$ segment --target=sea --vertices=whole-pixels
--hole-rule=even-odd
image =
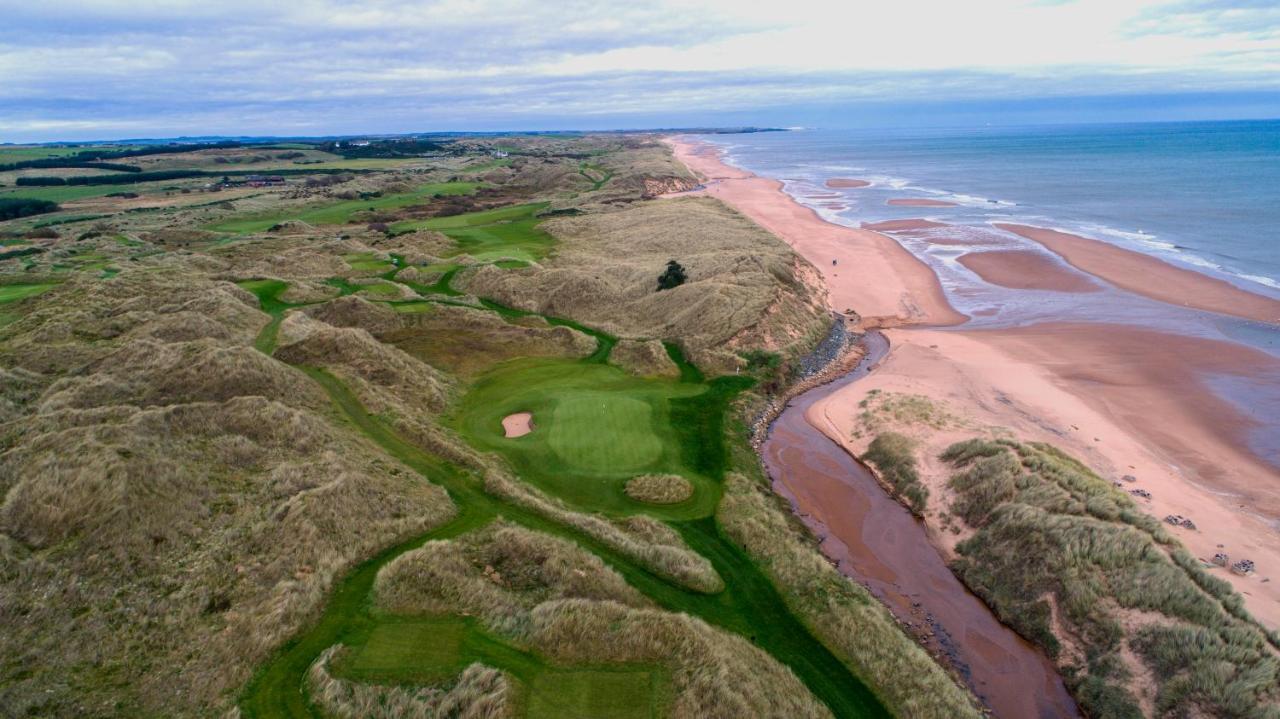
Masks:
[[[989,285],[955,260],[966,252],[984,249],[1026,249],[1048,254],[1041,246],[992,227],[993,222],[1011,222],[1058,229],[1125,247],[1226,280],[1255,293],[1280,298],[1280,120],[946,128],[818,129],[697,136],[721,148],[728,163],[783,182],[783,190],[831,222],[852,226],[896,219],[923,218],[947,223],[946,233],[969,232],[963,248],[905,232],[894,237],[936,271],[952,305],[971,317],[966,327],[1005,326],[1060,320],[1109,321],[1240,342],[1280,357],[1280,329],[1271,325],[1178,308],[1123,292],[1075,293],[1010,290]],[[1249,441],[1259,455],[1280,469],[1280,377],[1207,377],[1215,389],[1259,423]],[[956,203],[955,207],[888,206],[891,198],[933,199]],[[832,177],[870,181],[868,188],[832,189],[825,184]]]
[[[931,129],[809,129],[703,137],[726,148],[730,163],[787,182],[793,195],[831,194],[822,182],[834,176],[872,181],[870,188],[840,191],[845,209],[817,208],[825,215],[866,222],[943,214],[929,209],[886,206],[888,197],[923,197],[960,203],[961,208],[948,208],[944,219],[953,222],[1011,221],[1063,229],[1149,253],[1229,279],[1247,289],[1280,296],[1280,120]]]

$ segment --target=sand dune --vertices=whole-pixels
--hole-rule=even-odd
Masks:
[[[949,306],[936,275],[927,266],[892,239],[874,231],[832,225],[781,191],[780,182],[755,176],[723,163],[714,148],[671,140],[676,155],[695,173],[707,179],[704,193],[716,197],[783,239],[821,272],[829,293],[829,304],[835,312],[857,311],[865,326],[897,326],[909,324],[949,325],[963,322],[966,318]]]

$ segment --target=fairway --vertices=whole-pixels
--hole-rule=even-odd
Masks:
[[[243,233],[262,232],[277,224],[289,220],[303,221],[313,225],[345,225],[355,213],[367,210],[394,209],[419,203],[436,195],[462,195],[472,193],[481,184],[472,182],[446,182],[423,185],[412,192],[365,199],[349,200],[292,208],[276,212],[231,219],[210,225],[204,228],[213,231]]]
[[[554,238],[539,227],[543,220],[536,215],[550,204],[543,202],[513,206],[447,217],[397,223],[391,227],[394,232],[406,232],[422,229],[439,231],[455,241],[458,247],[451,255],[467,254],[479,262],[499,262],[505,260],[515,260],[524,263],[534,262],[545,256],[555,242]]]
[[[556,403],[550,428],[548,442],[557,455],[567,464],[579,469],[604,473],[631,472],[647,466],[660,458],[663,450],[662,440],[653,433],[652,407],[649,403],[618,393],[586,391],[570,395]]]
[[[0,304],[14,302],[38,295],[56,286],[56,283],[43,283],[39,284],[26,284],[0,285]]]
[[[473,662],[500,669],[523,684],[526,704],[525,716],[532,718],[587,717],[595,719],[647,719],[658,715],[671,696],[666,672],[657,667],[627,665],[580,667],[554,665],[540,656],[518,648],[480,627],[473,618],[452,615],[433,617],[384,617],[371,630],[348,641],[349,654],[329,667],[334,675],[357,682],[429,685],[448,683]]]
[[[648,719],[660,715],[655,697],[661,696],[660,676],[657,672],[639,671],[571,671],[549,672],[538,676],[532,683],[526,715],[531,719]]]

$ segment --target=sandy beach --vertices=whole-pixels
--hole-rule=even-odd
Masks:
[[[850,308],[869,317],[892,318],[889,355],[870,376],[825,398],[808,411],[811,423],[853,453],[861,453],[870,438],[854,439],[863,400],[871,390],[921,395],[944,409],[951,420],[945,429],[920,431],[922,471],[934,495],[946,501],[948,472],[933,458],[953,441],[986,433],[1052,443],[1075,455],[1104,477],[1151,493],[1142,503],[1153,516],[1182,515],[1195,521],[1196,529],[1170,528],[1194,554],[1206,560],[1218,552],[1257,563],[1258,573],[1243,578],[1220,569],[1211,570],[1241,592],[1251,613],[1270,628],[1280,627],[1280,582],[1268,581],[1280,565],[1280,536],[1274,523],[1280,515],[1280,474],[1251,451],[1245,442],[1254,422],[1211,391],[1204,376],[1245,377],[1280,370],[1277,359],[1241,345],[1116,325],[1061,323],[1000,330],[931,329],[920,325],[957,322],[931,270],[877,230],[906,231],[946,226],[926,220],[898,220],[853,230],[828,224],[781,191],[780,184],[723,164],[713,149],[674,142],[679,158],[708,181],[707,190],[786,240],[824,273],[836,309]],[[1076,269],[1143,296],[1179,305],[1267,321],[1280,317],[1280,303],[1200,274],[1104,243],[1037,228],[1010,225],[1000,227],[1041,243]],[[967,265],[984,276],[1031,289],[1093,286],[1093,281],[1032,252],[971,252]],[[926,520],[937,546],[952,553],[956,539]],[[832,255],[841,258],[838,268],[829,266]]]
[[[716,197],[784,240],[823,274],[831,309],[844,314],[857,313],[863,327],[888,327],[914,324],[949,325],[962,323],[966,318],[951,307],[934,272],[895,241],[875,231],[832,225],[784,193],[778,181],[758,177],[723,163],[714,148],[669,139],[677,157],[706,184],[701,193]]]
[[[1103,288],[1085,275],[1061,266],[1048,257],[1036,252],[1015,250],[1005,251],[971,252],[960,256],[957,261],[989,283],[1014,289],[1048,290],[1062,292],[1090,292],[1099,291]]]
[[[997,223],[996,227],[1035,241],[1057,254],[1073,266],[1128,291],[1171,304],[1270,323],[1280,323],[1280,301],[1249,292],[1227,282],[1190,270],[1177,267],[1156,258],[1096,240],[1054,230],[1017,224]]]

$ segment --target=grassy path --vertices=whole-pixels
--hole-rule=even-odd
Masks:
[[[873,693],[790,613],[778,591],[742,550],[724,537],[712,517],[670,522],[693,550],[710,560],[727,588],[710,596],[681,588],[590,537],[484,493],[480,478],[411,444],[365,408],[342,382],[323,369],[301,367],[330,397],[342,418],[381,448],[426,479],[445,488],[459,511],[452,521],[379,553],[337,583],[317,623],[283,646],[249,683],[240,704],[244,717],[319,717],[305,694],[306,671],[320,654],[333,644],[359,642],[379,626],[395,619],[377,616],[372,607],[372,590],[378,571],[391,560],[432,540],[453,537],[478,529],[500,516],[528,528],[569,539],[601,558],[638,590],[667,611],[683,612],[746,638],[789,667],[837,717],[880,717],[890,715]],[[707,379],[670,343],[666,350],[681,369],[681,383],[708,384],[708,392],[674,403],[672,421],[682,426],[682,451],[691,467],[721,481],[727,463],[722,444],[704,439],[724,436],[724,413],[741,386],[734,378]],[[297,306],[278,299],[288,284],[278,280],[255,280],[238,283],[259,297],[261,308],[272,317],[256,339],[255,347],[268,355],[275,349],[278,327],[287,309]],[[543,316],[482,299],[483,307],[510,319],[531,315],[586,333],[597,340],[597,350],[582,363],[605,364],[618,338],[568,319]],[[385,274],[393,276],[402,262],[393,257],[394,268]],[[441,283],[448,288],[449,272]]]
[[[317,624],[287,644],[251,681],[240,705],[246,717],[316,717],[303,692],[306,670],[322,650],[353,635],[367,631],[377,619],[370,613],[370,594],[378,571],[390,560],[430,540],[455,536],[479,527],[499,516],[536,530],[571,539],[602,558],[636,588],[665,609],[687,613],[746,637],[787,665],[839,717],[876,717],[889,715],[872,693],[789,612],[775,588],[738,548],[723,538],[712,519],[674,525],[694,549],[710,559],[725,581],[727,589],[715,595],[703,595],[678,588],[598,542],[524,510],[504,504],[484,493],[477,479],[409,443],[368,412],[339,380],[321,369],[302,368],[326,390],[344,417],[376,444],[427,479],[446,488],[460,511],[452,521],[423,535],[386,550],[362,564],[339,583]]]

